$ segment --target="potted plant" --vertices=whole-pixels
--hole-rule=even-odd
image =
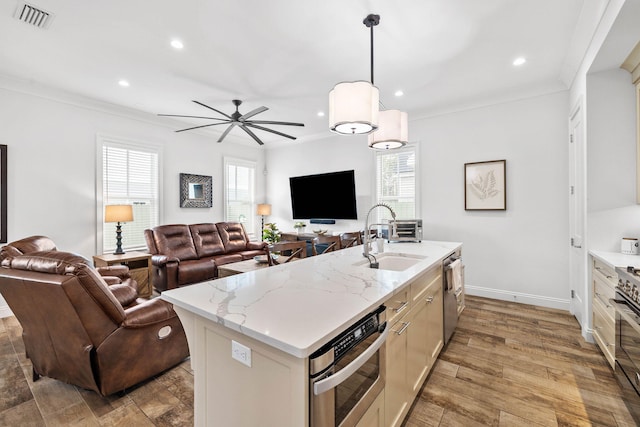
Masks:
[[[306,223],[302,221],[299,221],[294,224],[294,228],[297,230],[298,234],[300,234],[304,233],[304,230],[306,226]]]
[[[275,243],[280,241],[280,232],[277,227],[275,223],[266,223],[262,232],[262,240],[270,244]]]

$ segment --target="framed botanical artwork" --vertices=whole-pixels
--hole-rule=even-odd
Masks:
[[[506,210],[506,160],[489,161],[470,163],[465,163],[464,167],[465,183],[465,210]]]
[[[212,207],[212,177],[208,176],[180,173],[180,207],[187,208],[208,208]]]

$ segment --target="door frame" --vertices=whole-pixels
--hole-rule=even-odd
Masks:
[[[587,149],[586,118],[584,98],[580,96],[570,111],[568,123],[569,129],[569,183],[570,187],[568,192],[569,210],[569,275],[570,311],[576,318],[581,326],[583,337],[588,341],[592,341],[591,330],[591,297],[588,284],[590,283],[588,264],[587,207]],[[577,128],[581,128],[579,134],[573,131]],[[583,145],[580,149],[576,149],[578,143]],[[576,220],[580,215],[582,216],[581,221]],[[582,199],[576,203],[577,198]],[[581,231],[579,223],[582,222]]]

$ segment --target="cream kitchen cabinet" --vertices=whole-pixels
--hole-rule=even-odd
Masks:
[[[615,288],[618,279],[614,268],[597,258],[592,258],[592,285],[593,297],[592,302],[593,336],[595,341],[605,356],[611,367],[615,369],[615,311],[608,299],[615,298]]]
[[[404,306],[405,313],[401,316],[395,312],[390,323],[391,331],[386,344],[386,373],[385,414],[387,426],[400,426],[419,391],[443,346],[443,330],[442,269],[439,265],[428,270],[417,278],[403,291],[390,299],[386,305],[397,307]]]

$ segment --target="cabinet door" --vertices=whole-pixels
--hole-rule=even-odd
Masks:
[[[429,309],[430,304],[424,296],[421,300],[415,302],[415,304],[407,317],[410,325],[407,331],[407,383],[410,399],[416,396],[429,371],[432,350],[429,348],[428,333],[428,329],[436,326],[428,324]]]
[[[444,337],[443,328],[443,291],[441,282],[435,282],[429,289],[425,298],[425,301],[427,305],[426,324],[427,353],[429,358],[429,367],[433,366],[443,346]]]
[[[408,410],[409,405],[407,383],[407,341],[409,325],[403,318],[392,326],[386,342],[386,362],[385,405],[385,426],[400,426]]]
[[[384,406],[384,399],[385,391],[383,390],[371,405],[367,411],[363,416],[358,422],[357,427],[385,427]]]

